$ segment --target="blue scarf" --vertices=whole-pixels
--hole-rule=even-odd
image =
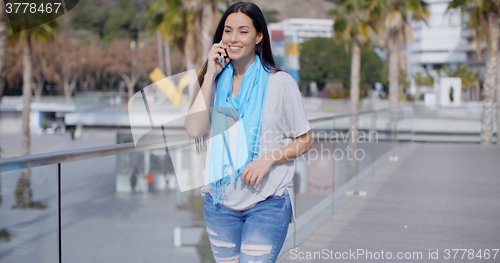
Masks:
[[[255,61],[246,69],[236,98],[232,98],[232,93],[233,73],[234,69],[232,63],[228,64],[219,75],[216,92],[216,99],[212,113],[213,138],[209,166],[209,182],[214,204],[217,204],[222,197],[225,196],[225,185],[230,183],[230,176],[234,175],[233,186],[241,178],[241,174],[248,163],[258,158],[259,143],[262,123],[262,116],[269,76],[269,72],[265,70],[259,57],[255,54]],[[230,116],[239,122],[239,130],[238,134],[236,159],[234,163],[230,152],[228,130],[227,116]]]

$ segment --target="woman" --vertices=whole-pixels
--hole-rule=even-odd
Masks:
[[[201,90],[194,99],[185,122],[185,127],[189,135],[197,139],[197,150],[202,141],[207,150],[206,175],[210,183],[202,188],[201,192],[205,197],[204,210],[206,227],[210,240],[213,254],[217,262],[275,262],[285,239],[293,209],[292,204],[292,181],[294,170],[294,159],[309,150],[312,144],[309,125],[299,90],[294,80],[290,75],[276,67],[272,56],[269,36],[266,23],[260,9],[254,3],[240,2],[229,7],[222,17],[215,33],[213,44],[200,77]]]

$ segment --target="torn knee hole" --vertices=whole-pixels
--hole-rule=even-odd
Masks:
[[[238,263],[239,261],[239,255],[236,256],[227,258],[217,258],[216,256],[216,262],[221,263]]]
[[[214,231],[211,229],[207,227],[206,226],[207,233],[210,235],[214,236],[218,236],[218,234]]]
[[[265,255],[270,253],[272,249],[272,245],[257,244],[243,243],[241,247],[241,252],[247,255],[252,256],[260,256]]]
[[[233,248],[237,246],[233,243],[225,242],[226,241],[215,240],[209,237],[209,239],[212,245],[216,247]]]

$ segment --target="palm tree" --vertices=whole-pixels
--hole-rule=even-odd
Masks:
[[[5,73],[4,66],[5,52],[7,45],[7,33],[8,35],[7,26],[7,19],[5,11],[5,6],[3,0],[0,0],[0,102],[2,97],[5,84]],[[0,229],[0,239],[2,238],[2,234],[8,236],[8,232],[4,229]],[[0,192],[2,188],[1,185],[1,176],[0,179]],[[2,202],[2,197],[0,194],[0,205]],[[1,157],[1,152],[2,152],[0,147],[0,159]]]
[[[453,0],[449,3],[448,10],[455,9],[460,9],[463,14],[469,17],[468,24],[469,28],[475,31],[476,53],[479,59],[481,56],[481,41],[486,41],[488,53],[488,59],[486,65],[485,85],[484,90],[484,103],[482,135],[482,144],[493,144],[493,118],[495,94],[495,90],[498,85],[497,80],[498,71],[497,66],[500,51],[498,47],[499,41],[500,1],[496,0],[481,0],[477,1],[471,0]],[[500,101],[500,94],[496,96]],[[496,120],[500,122],[500,115]]]
[[[183,54],[187,70],[194,68],[193,49],[194,42],[192,34],[194,25],[194,14],[186,9],[185,1],[181,0],[161,0],[152,4],[149,8],[146,16],[150,18],[148,26],[152,32],[161,31],[162,37],[168,41],[168,43],[174,43]]]
[[[8,33],[7,18],[5,11],[5,6],[3,0],[0,0],[0,101],[3,94],[3,90],[5,85],[5,74],[4,65],[5,53],[7,46],[7,37]]]
[[[218,3],[231,3],[235,0],[159,0],[150,6],[146,15],[149,19],[148,28],[153,32],[161,30],[163,37],[178,47],[183,54],[185,63],[187,69],[199,68],[211,47],[212,37],[215,32],[218,20],[220,19],[220,10],[218,8]]]
[[[219,0],[159,0],[151,5],[146,14],[150,21],[147,26],[151,32],[161,31],[161,35],[167,39],[167,43],[173,43],[183,54],[186,70],[200,68],[212,44],[212,37],[215,31],[221,13],[217,6],[220,1],[228,4],[234,0],[225,1]],[[195,91],[189,89],[189,101],[191,101]]]
[[[8,33],[7,29],[7,17],[5,11],[5,6],[3,0],[0,0],[0,103],[3,94],[3,90],[5,85],[5,71],[4,67],[5,53],[7,46],[7,37]],[[0,197],[0,204],[2,200],[1,194]],[[0,179],[0,190],[1,188],[1,177]],[[0,149],[0,159],[1,157],[1,147]]]
[[[167,40],[175,43],[182,52],[185,45],[183,39],[186,26],[186,17],[182,10],[182,1],[178,0],[160,0],[151,4],[146,14],[146,16],[149,20],[147,27],[153,32],[161,31],[162,37],[167,39]]]
[[[408,41],[413,42],[412,29],[410,24],[410,20],[424,21],[426,23],[429,16],[429,12],[427,9],[428,4],[423,0],[388,0],[388,8],[387,15],[385,19],[385,25],[381,29],[379,39],[384,42],[387,33],[387,44],[389,51],[389,95],[391,107],[397,107],[399,99],[399,61],[398,57],[399,45]]]
[[[349,43],[352,43],[351,50],[350,94],[351,108],[351,126],[350,130],[351,144],[353,151],[357,148],[358,119],[359,109],[360,83],[361,45],[368,45],[370,36],[375,31],[382,20],[383,2],[376,0],[343,0],[338,7],[329,11],[329,14],[334,16],[335,22],[333,27],[335,34],[334,38],[338,41],[343,41],[348,52]],[[350,172],[350,176],[357,174],[357,170],[355,166],[356,162],[351,162]]]
[[[359,86],[360,80],[360,69],[361,45],[369,44],[369,38],[371,34],[377,27],[377,22],[380,22],[380,16],[377,9],[378,5],[376,0],[343,0],[338,7],[329,11],[329,14],[334,16],[335,22],[333,27],[335,34],[335,40],[344,42],[347,51],[349,51],[349,43],[351,43],[351,66],[350,89],[351,109],[352,115],[357,115],[359,108],[359,98],[360,90]]]
[[[21,151],[22,155],[29,155],[30,151],[30,141],[29,118],[31,108],[32,86],[32,48],[33,42],[43,42],[53,38],[56,33],[55,29],[60,25],[56,19],[51,21],[36,27],[28,29],[14,35],[13,38],[17,40],[22,46],[23,50],[23,103],[24,105],[22,111],[22,147]],[[30,178],[30,173],[29,169],[22,169],[22,175],[18,181],[15,193],[16,203],[15,207],[20,208],[32,207],[34,204],[31,199]]]

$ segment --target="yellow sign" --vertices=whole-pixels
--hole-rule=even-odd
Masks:
[[[155,68],[150,74],[149,77],[157,86],[169,99],[175,106],[179,107],[181,104],[182,96],[184,88],[189,85],[189,74],[185,74],[179,81],[177,89],[175,84],[171,80],[167,78],[159,68]]]
[[[290,56],[294,55],[295,56],[300,56],[299,51],[298,45],[294,43],[286,43],[285,46],[285,55]]]

